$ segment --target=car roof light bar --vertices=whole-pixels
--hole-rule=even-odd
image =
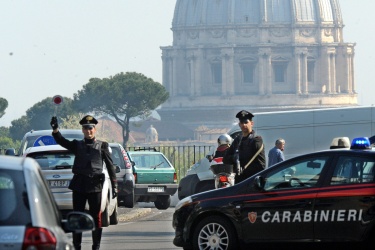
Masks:
[[[369,149],[371,148],[371,144],[368,137],[359,137],[352,140],[351,149]]]

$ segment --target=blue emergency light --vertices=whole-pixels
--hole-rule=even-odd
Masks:
[[[352,140],[351,149],[369,149],[371,148],[371,144],[368,137],[359,137]]]

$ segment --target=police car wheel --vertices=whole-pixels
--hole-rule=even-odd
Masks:
[[[165,210],[169,208],[170,206],[171,200],[170,195],[160,195],[158,196],[157,197],[157,198],[154,203],[155,207],[160,210]]]
[[[117,225],[119,221],[118,214],[118,208],[117,203],[112,214],[110,217],[110,225]]]
[[[109,201],[107,200],[105,209],[101,214],[102,227],[108,227],[110,224],[109,206]]]
[[[232,225],[226,218],[219,216],[210,216],[202,220],[196,227],[193,234],[193,249],[217,249],[228,250],[237,249],[237,240],[235,231]]]
[[[133,191],[132,193],[125,196],[124,201],[124,206],[128,208],[133,208],[135,204],[135,196]]]

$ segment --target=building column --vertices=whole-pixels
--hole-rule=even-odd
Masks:
[[[235,84],[234,81],[234,53],[233,48],[227,48],[229,49],[224,49],[221,51],[222,61],[222,89],[221,93],[223,96],[230,95],[234,95]]]
[[[352,47],[347,47],[346,50],[346,62],[347,72],[346,70],[347,77],[346,75],[347,83],[347,87],[348,93],[352,94],[355,93],[354,78],[354,51]]]
[[[295,50],[294,55],[295,73],[295,90],[297,95],[301,94],[302,93],[301,88],[301,79],[300,75],[301,69],[301,63],[300,54],[299,50]]]
[[[309,93],[308,84],[308,73],[307,56],[307,51],[303,51],[301,54],[301,59],[302,63],[301,68],[301,75],[303,88],[303,92],[304,94],[308,94]]]
[[[162,70],[163,68],[162,75],[162,83],[168,92],[171,92],[171,63],[170,65],[171,57],[170,59],[169,55],[165,55],[165,51],[163,51],[162,60]]]
[[[196,81],[195,77],[196,67],[196,58],[194,54],[192,54],[187,58],[189,67],[189,69],[190,77],[189,75],[190,81],[190,89],[189,87],[190,92],[189,96],[193,97],[195,96],[196,88]]]
[[[202,49],[199,49],[197,52],[196,56],[195,65],[194,72],[195,70],[195,91],[194,95],[196,96],[200,96],[201,95],[201,91],[202,73],[203,69],[202,66],[204,65],[203,58],[203,53]]]
[[[171,79],[172,77],[171,84],[171,90],[170,92],[172,96],[176,96],[177,92],[177,86],[176,86],[178,81],[176,80],[178,79],[177,72],[177,63],[178,65],[177,58],[177,51],[174,51],[172,55],[171,64],[172,64],[171,69]]]
[[[354,78],[354,54],[352,53],[350,57],[350,75],[349,77],[350,81],[350,85],[352,93],[356,93],[355,83]]]
[[[330,66],[331,72],[330,71],[331,77],[331,84],[332,90],[331,88],[331,93],[335,93],[334,94],[338,92],[336,80],[336,53],[331,53],[330,56],[331,64],[331,68]]]
[[[268,53],[266,56],[265,60],[266,62],[266,74],[267,78],[266,85],[266,94],[267,94],[271,95],[273,90],[272,91],[273,75],[272,62],[271,53]]]
[[[271,86],[272,84],[272,76],[271,72],[272,74],[271,53],[271,49],[267,48],[260,48],[258,52],[259,60],[259,80],[258,87],[259,89],[258,94],[263,96],[266,92],[267,93],[269,83]],[[272,89],[271,87],[271,91],[272,93]]]

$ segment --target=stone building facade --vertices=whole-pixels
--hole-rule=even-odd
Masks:
[[[344,43],[343,34],[344,26],[338,0],[177,0],[172,24],[173,38],[173,45],[161,47],[163,67],[163,84],[171,96],[158,112],[163,121],[180,121],[193,127],[201,125],[214,127],[225,123],[232,122],[235,115],[239,110],[244,109],[254,112],[351,106],[357,106],[357,94],[355,90],[354,71],[354,43]]]

